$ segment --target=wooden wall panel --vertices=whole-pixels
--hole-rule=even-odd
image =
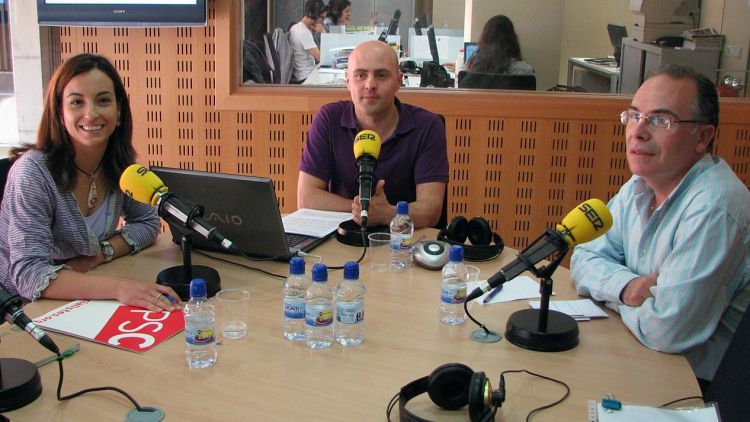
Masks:
[[[628,98],[579,95],[547,95],[536,93],[445,91],[404,91],[399,95],[402,101],[425,107],[445,116],[449,158],[451,163],[448,196],[449,217],[484,215],[512,248],[523,248],[547,227],[553,227],[572,207],[591,197],[609,200],[630,176],[625,158],[624,129],[619,123],[619,112],[627,106]],[[286,88],[247,88],[226,102],[231,108],[217,106],[217,75],[224,74],[217,67],[217,49],[215,2],[209,2],[209,23],[206,28],[60,28],[62,59],[81,52],[95,52],[109,57],[119,69],[129,93],[135,121],[135,143],[140,163],[273,178],[282,213],[296,210],[297,167],[312,118],[320,105],[349,97],[344,89],[303,91]],[[714,152],[726,159],[745,184],[750,184],[750,103],[722,99],[721,124]]]

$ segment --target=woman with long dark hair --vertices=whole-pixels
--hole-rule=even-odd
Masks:
[[[476,54],[470,58],[466,66],[468,71],[478,73],[510,74],[517,75],[530,75],[534,73],[532,66],[523,61],[519,41],[512,22],[506,15],[497,15],[488,20],[483,29]]]
[[[326,31],[330,31],[330,26],[347,25],[351,25],[351,4],[349,0],[331,0],[328,6],[328,14],[323,23],[325,27]]]
[[[118,257],[137,252],[153,243],[160,232],[160,220],[154,208],[125,196],[118,188],[119,179],[124,169],[136,160],[132,141],[132,116],[127,95],[119,74],[106,58],[92,54],[80,54],[63,61],[49,82],[36,143],[24,145],[11,151],[12,164],[0,210],[0,282],[10,292],[17,293],[27,301],[43,298],[60,299],[116,299],[123,303],[156,311],[177,309],[179,298],[171,288],[128,278],[86,274],[91,270]],[[173,306],[167,295],[178,300]]]

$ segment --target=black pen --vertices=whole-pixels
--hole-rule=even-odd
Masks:
[[[489,303],[502,289],[503,285],[502,284],[496,287],[487,294],[481,303],[485,304]]]

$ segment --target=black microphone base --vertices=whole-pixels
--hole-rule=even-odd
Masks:
[[[524,309],[513,313],[509,318],[506,325],[505,337],[513,344],[526,349],[545,352],[553,352],[569,350],[577,346],[579,342],[579,331],[577,323],[573,318],[566,314],[552,310],[548,310],[547,328],[543,333],[539,329],[539,321],[540,313],[539,309]]]
[[[20,408],[34,401],[41,395],[42,387],[40,376],[36,366],[32,363],[25,360],[13,358],[2,358],[0,361],[0,412],[5,412]]]
[[[347,220],[340,224],[336,232],[336,237],[338,241],[344,244],[352,246],[357,246],[359,247],[364,246],[361,226],[355,223],[354,220]],[[390,228],[386,225],[367,227],[364,236],[364,241],[368,243],[367,236],[372,233],[390,233]]]
[[[190,299],[190,280],[186,280],[184,266],[174,266],[161,271],[157,276],[156,283],[170,287],[179,295],[182,301],[186,301]],[[221,290],[220,277],[217,271],[210,267],[199,265],[191,265],[192,279],[201,278],[205,280],[208,297],[212,297]]]

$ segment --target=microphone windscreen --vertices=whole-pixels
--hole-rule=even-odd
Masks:
[[[356,136],[354,140],[354,154],[357,159],[362,155],[367,154],[377,158],[379,155],[381,147],[381,138],[375,131],[369,130],[361,130]]]
[[[167,192],[167,188],[158,176],[140,164],[132,164],[123,171],[120,180],[120,189],[128,196],[140,202],[155,206],[159,198],[159,194]]]
[[[557,224],[557,230],[562,233],[568,245],[572,247],[580,243],[586,243],[600,236],[609,230],[613,223],[612,215],[604,202],[596,198],[592,198],[578,205],[566,215],[561,224]]]

